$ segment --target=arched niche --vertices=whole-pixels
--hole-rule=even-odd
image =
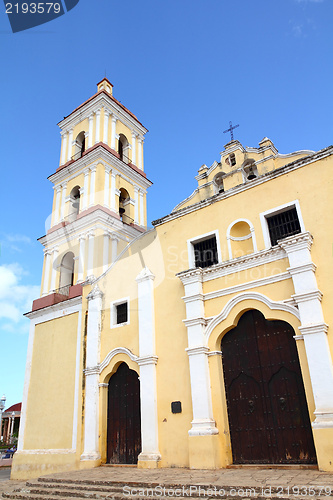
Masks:
[[[130,216],[130,196],[128,192],[125,188],[120,188],[119,201],[119,213],[121,220],[125,223],[129,224],[133,221]]]
[[[75,140],[75,148],[74,155],[73,159],[75,160],[81,157],[83,154],[85,150],[85,131],[81,131],[77,136]]]
[[[227,231],[227,241],[228,245],[229,259],[231,259],[239,257],[256,252],[257,250],[254,228],[252,224],[249,220],[245,219],[237,219],[230,224]]]
[[[246,181],[251,181],[256,179],[259,175],[257,167],[254,159],[248,159],[243,163],[242,167],[244,179]]]
[[[61,261],[60,268],[60,279],[59,284],[60,292],[62,292],[66,295],[68,294],[68,290],[65,289],[74,284],[74,252],[67,252],[63,257]]]
[[[224,192],[224,178],[225,174],[224,172],[220,172],[214,176],[213,182],[214,190],[214,194],[216,194]]]
[[[70,222],[75,221],[77,217],[80,209],[80,186],[77,185],[71,190],[70,195],[69,219]]]
[[[129,163],[129,143],[127,138],[122,132],[119,136],[118,143],[118,153],[120,157],[120,159],[126,163]]]

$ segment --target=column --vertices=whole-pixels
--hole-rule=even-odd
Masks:
[[[89,169],[86,169],[84,172],[84,189],[82,205],[82,211],[87,209],[88,207],[88,192],[89,174]]]
[[[111,189],[110,198],[111,198],[110,202],[110,206],[112,211],[117,212],[116,201],[116,175],[114,171],[112,171],[111,174]]]
[[[9,443],[12,444],[12,439],[14,428],[15,418],[15,414],[16,413],[12,412],[11,423],[10,432]]]
[[[58,252],[59,252],[58,248],[54,248],[53,250],[53,254],[52,269],[51,280],[50,291],[54,291],[56,288],[56,280],[57,266],[57,262]]]
[[[69,161],[71,160],[72,152],[73,133],[73,129],[70,129],[69,134],[68,144],[67,161]]]
[[[59,219],[60,198],[61,192],[61,186],[57,186],[55,187],[56,193],[56,198],[54,216],[54,220],[53,225],[55,225],[58,223]]]
[[[113,263],[115,262],[117,258],[118,246],[118,242],[119,240],[117,236],[112,233],[111,237],[112,243],[112,249],[111,262]]]
[[[47,295],[49,291],[49,282],[50,270],[51,254],[50,250],[44,250],[45,260],[44,269],[44,273],[43,288],[42,295]]]
[[[105,231],[103,237],[103,273],[108,269],[109,263],[109,243],[110,235],[109,231]]]
[[[105,166],[105,174],[104,193],[104,205],[108,208],[109,208],[109,204],[110,192],[109,188],[110,182],[110,171],[111,171],[110,167]]]
[[[93,114],[90,114],[88,119],[89,119],[88,139],[88,148],[91,148],[93,144]]]
[[[101,111],[100,109],[96,111],[96,119],[95,136],[95,144],[101,141],[100,136],[100,121]]]
[[[136,165],[136,135],[134,131],[132,131],[132,164]]]
[[[144,192],[141,190],[139,190],[140,200],[140,225],[143,226],[145,225],[144,214]]]
[[[314,429],[333,428],[333,368],[327,336],[328,325],[325,324],[321,304],[322,295],[318,288],[315,273],[316,266],[312,263],[310,250],[313,240],[310,233],[306,232],[279,241],[279,245],[286,251],[290,266],[288,270],[292,277],[295,293],[292,297],[297,303],[300,315],[301,325],[299,329],[303,337],[308,363],[315,404],[315,420],[312,424]]]
[[[86,238],[85,235],[80,235],[79,238],[79,261],[78,276],[77,283],[79,283],[83,282],[84,278],[84,267],[85,247],[85,242]]]
[[[139,206],[138,187],[136,186],[134,186],[134,222],[135,224],[139,224]]]
[[[88,235],[88,254],[87,273],[87,279],[89,279],[93,277],[94,263],[94,236],[95,236],[93,232],[89,232]]]
[[[94,166],[90,168],[91,172],[90,185],[90,201],[89,206],[93,206],[94,205],[95,191],[95,185],[96,171],[97,167],[95,166]]]
[[[66,157],[67,139],[67,132],[65,131],[63,132],[62,133],[62,141],[61,158],[61,165],[64,165],[66,161]]]
[[[109,126],[108,128],[109,122],[109,112],[104,106],[104,127],[103,138],[103,142],[106,144],[108,144],[108,134]]]
[[[138,137],[138,166],[142,171],[142,151],[143,139],[140,137]]]
[[[140,367],[140,386],[142,450],[138,458],[138,464],[142,466],[158,467],[158,463],[161,458],[159,450],[158,439],[157,405],[156,374],[156,369],[157,359],[155,347],[155,324],[154,301],[154,288],[153,284],[155,277],[148,268],[144,268],[136,279],[138,286],[139,331],[139,358],[138,363]]]
[[[66,192],[67,186],[67,182],[62,185],[62,189],[61,206],[60,221],[63,221],[64,219],[65,206]]]
[[[116,146],[116,125],[117,119],[115,115],[112,115],[111,135],[111,149],[115,150]]]
[[[98,385],[99,373],[97,366],[100,360],[99,357],[101,326],[102,299],[103,295],[97,284],[87,296],[88,304],[87,339],[86,343],[85,396],[84,423],[84,450],[81,456],[82,461],[88,460],[92,461],[101,460],[98,443],[99,431],[99,389]]]

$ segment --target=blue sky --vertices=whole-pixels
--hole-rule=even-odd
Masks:
[[[60,134],[56,123],[96,92],[96,83],[106,75],[114,86],[114,96],[130,109],[149,130],[145,143],[145,171],[154,184],[148,194],[148,217],[150,221],[167,214],[196,188],[194,177],[202,164],[211,165],[230,138],[223,132],[231,120],[239,125],[234,135],[243,145],[256,146],[265,135],[272,139],[281,154],[301,149],[319,150],[333,143],[332,62],[333,45],[332,34],[333,1],[329,0],[168,0],[122,0],[81,0],[75,8],[63,16],[42,26],[12,35],[4,9],[0,12],[1,90],[1,127],[0,322],[0,393],[6,393],[8,406],[22,400],[22,396],[29,323],[22,315],[30,309],[32,299],[38,297],[43,258],[42,247],[36,240],[45,233],[45,222],[51,210],[53,190],[47,178],[58,166],[60,150]]]

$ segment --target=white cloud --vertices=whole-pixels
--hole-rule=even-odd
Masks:
[[[21,252],[24,250],[24,246],[33,244],[33,242],[30,237],[20,234],[2,234],[1,239],[1,245],[4,247],[8,248],[13,251],[17,252]]]
[[[24,285],[20,283],[23,276],[27,274],[19,264],[13,264],[9,265],[0,265],[0,319],[7,320],[5,324],[0,327],[7,331],[11,331],[11,326],[16,329],[18,325],[22,320],[27,321],[23,318],[23,314],[31,309],[32,301],[39,296],[39,286],[33,285]]]

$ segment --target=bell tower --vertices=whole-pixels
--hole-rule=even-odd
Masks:
[[[56,292],[66,295],[71,286],[90,281],[104,272],[131,240],[145,231],[147,223],[146,208],[146,192],[151,183],[147,178],[143,166],[143,143],[147,129],[142,125],[134,114],[113,97],[113,86],[105,77],[97,86],[97,93],[78,107],[58,124],[61,131],[61,151],[59,168],[48,178],[54,184],[54,194],[51,223],[51,227],[40,240],[44,247],[44,262],[41,292],[42,297]]]

